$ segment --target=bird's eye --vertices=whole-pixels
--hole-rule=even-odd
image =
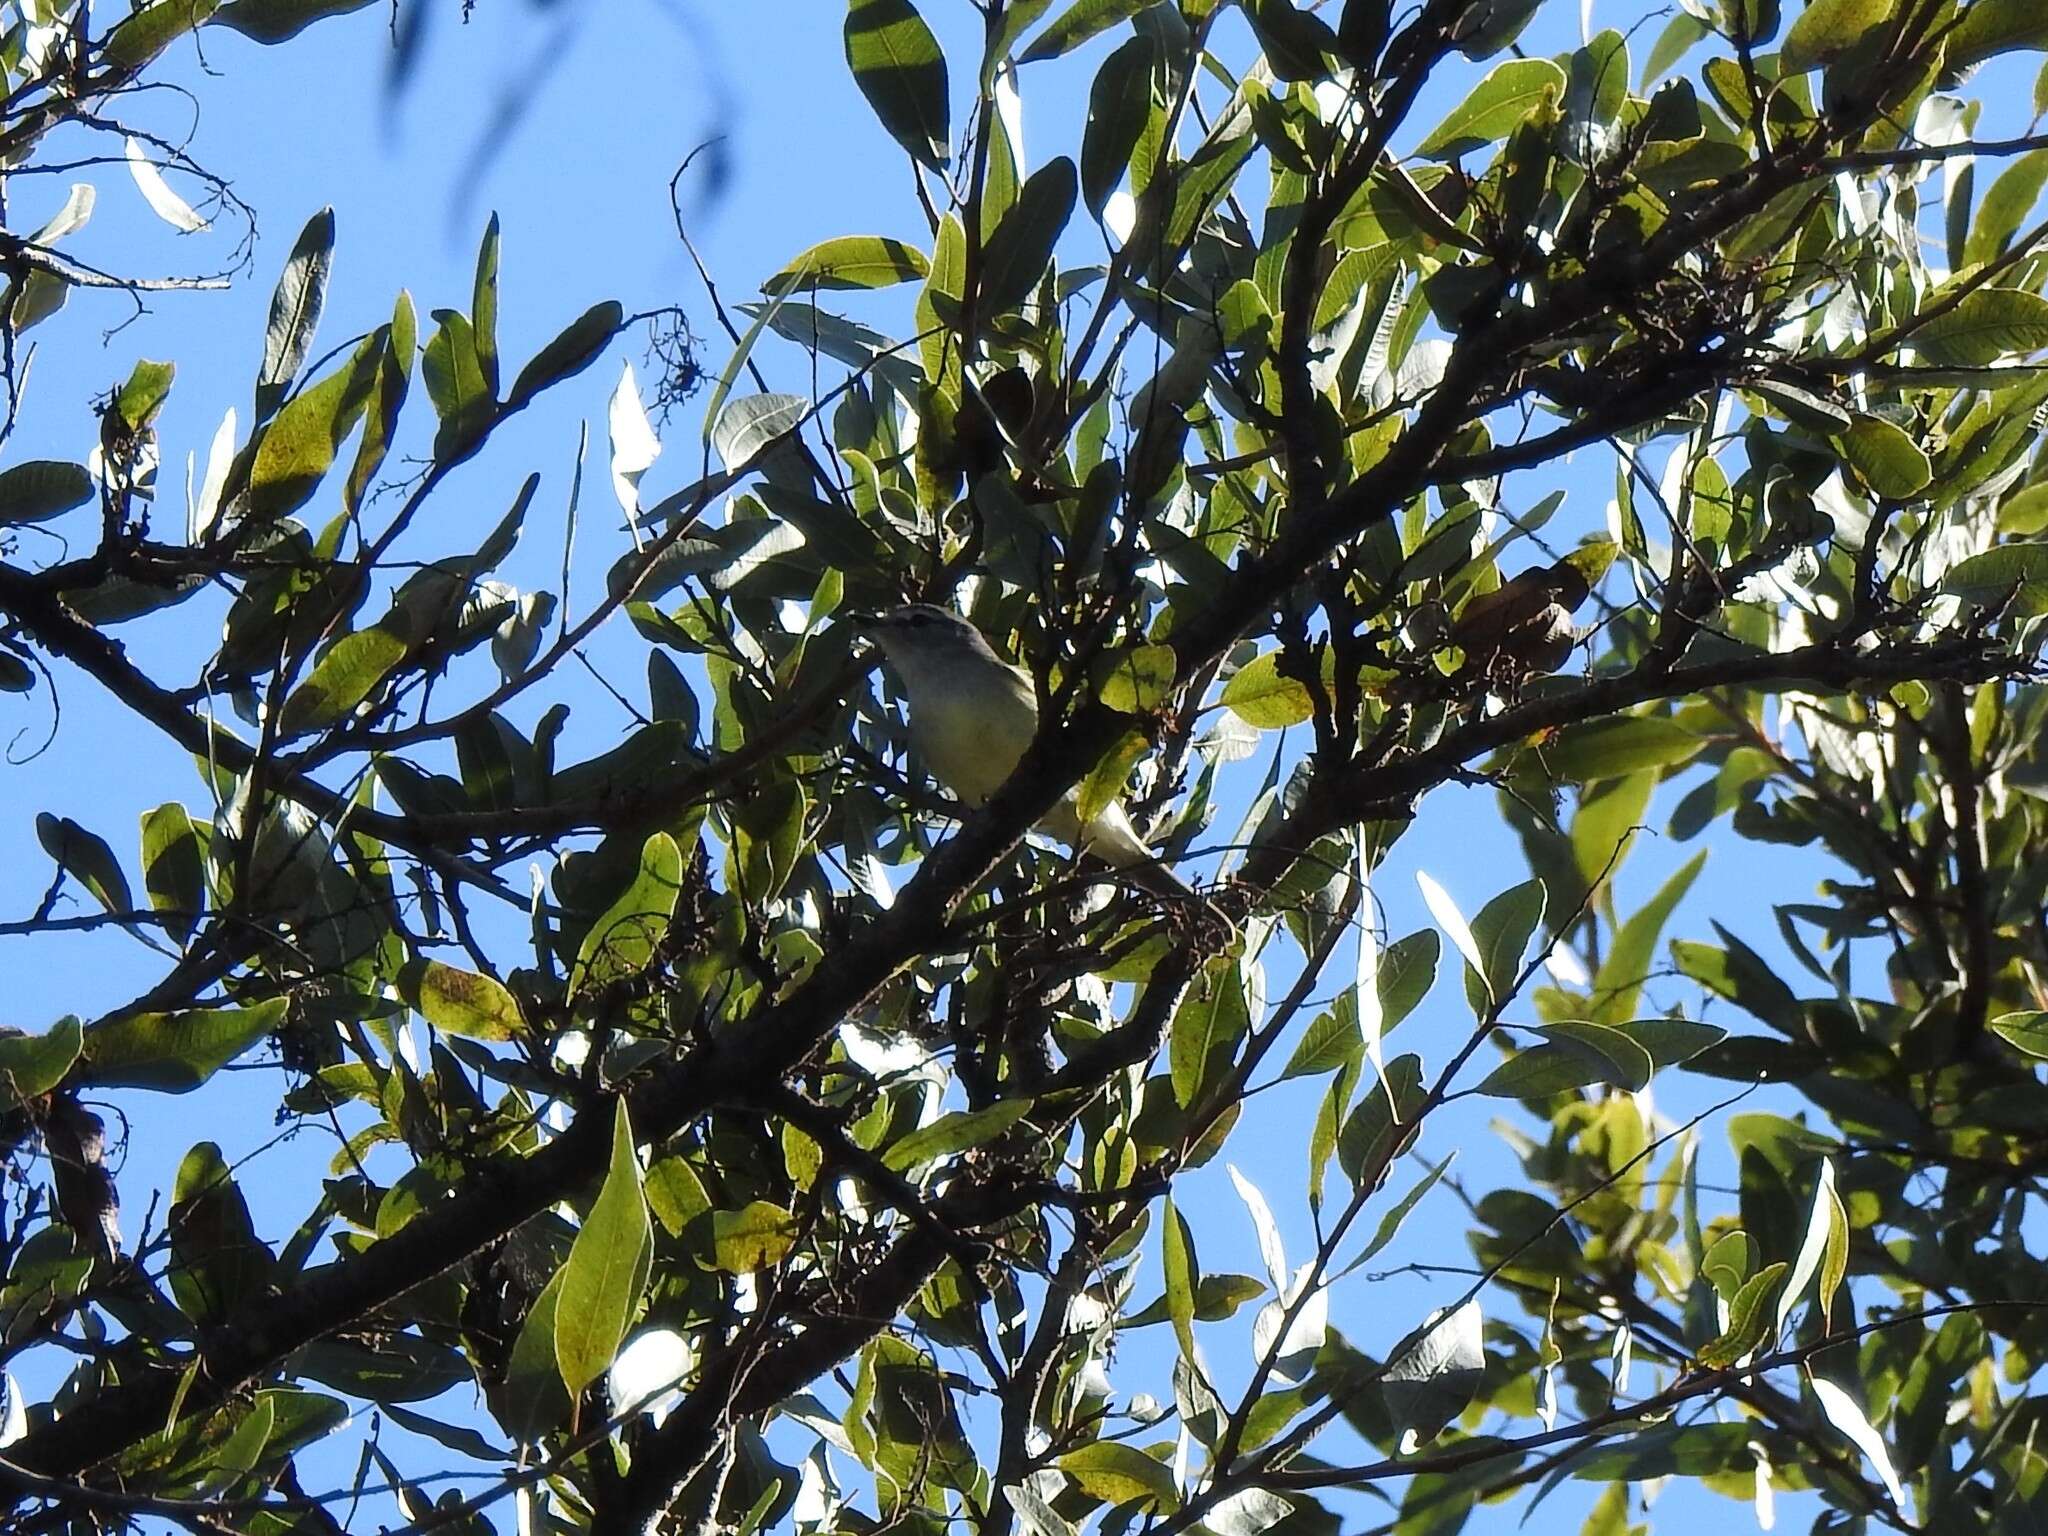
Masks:
[[[910,616],[909,622],[914,627],[927,627],[930,622],[930,616],[923,613],[915,613]]]

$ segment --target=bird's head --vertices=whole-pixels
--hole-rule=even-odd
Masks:
[[[905,678],[953,665],[982,665],[999,660],[975,626],[962,617],[936,605],[913,602],[884,611],[855,616],[855,627],[878,644],[893,668]]]

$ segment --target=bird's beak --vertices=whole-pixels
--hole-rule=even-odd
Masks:
[[[866,610],[849,610],[844,615],[845,622],[857,633],[865,637],[872,638],[881,626],[881,617],[877,612]]]

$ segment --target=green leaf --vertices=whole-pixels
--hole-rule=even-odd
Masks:
[[[273,292],[266,325],[264,356],[256,383],[253,425],[260,426],[276,412],[306,361],[323,311],[330,274],[336,225],[333,209],[327,206],[313,216],[300,232]]]
[[[1844,456],[1871,489],[1882,498],[1904,501],[1926,488],[1933,478],[1932,461],[1910,435],[1892,422],[1876,417],[1860,416],[1835,440]]]
[[[1150,742],[1140,731],[1130,731],[1123,736],[1090,771],[1076,789],[1075,816],[1079,825],[1090,826],[1110,806],[1120,799],[1132,769],[1150,748]]]
[[[129,378],[116,395],[114,408],[131,433],[138,433],[151,423],[165,400],[175,375],[175,364],[142,360],[137,362]]]
[[[1994,260],[2006,251],[2013,235],[2038,203],[2044,184],[2048,182],[2048,149],[2037,149],[2017,158],[2003,170],[1982,199],[1973,219],[1964,252],[1963,263],[1969,267]]]
[[[1221,693],[1221,702],[1247,724],[1261,730],[1280,729],[1306,721],[1314,715],[1314,699],[1308,689],[1299,679],[1280,673],[1281,651],[1267,651],[1255,657],[1227,681]]]
[[[61,461],[29,460],[0,472],[0,525],[36,524],[93,500],[97,490],[92,476],[83,466]]]
[[[495,399],[500,382],[497,343],[497,320],[499,300],[500,224],[497,214],[492,212],[480,244],[474,278],[470,321],[475,353],[487,395]]]
[[[701,1180],[685,1158],[670,1156],[658,1160],[647,1171],[644,1188],[648,1202],[656,1217],[671,1236],[679,1236],[692,1221],[711,1209],[711,1200]]]
[[[767,1201],[754,1201],[737,1210],[715,1210],[711,1219],[712,1260],[716,1269],[729,1273],[751,1273],[779,1263],[794,1247],[798,1233],[796,1218],[786,1208]]]
[[[328,726],[356,709],[411,652],[412,641],[383,624],[346,634],[327,651],[304,682],[288,696],[279,716],[278,733],[287,737]]]
[[[1732,1365],[1765,1342],[1771,1332],[1772,1316],[1769,1302],[1788,1266],[1783,1261],[1770,1264],[1744,1282],[1729,1305],[1729,1322],[1723,1333],[1700,1351],[1697,1362],[1702,1368],[1717,1369]]]
[[[877,289],[927,278],[930,266],[922,251],[901,241],[882,236],[844,236],[816,244],[762,284],[762,291],[772,295],[814,288],[822,290],[854,290]]]
[[[1363,1054],[1363,1038],[1352,1008],[1333,1008],[1318,1015],[1306,1029],[1281,1074],[1281,1080],[1339,1070],[1360,1060]]]
[[[1422,1084],[1423,1065],[1420,1056],[1409,1052],[1387,1062],[1383,1077],[1373,1083],[1344,1124],[1339,1136],[1338,1153],[1340,1166],[1355,1185],[1371,1177],[1376,1188],[1401,1148],[1417,1133],[1418,1115],[1426,1096]]]
[[[1416,155],[1447,161],[1507,137],[1529,113],[1563,93],[1566,73],[1555,63],[1546,59],[1511,60],[1495,67],[1417,148]]]
[[[1169,1193],[1165,1202],[1161,1251],[1164,1276],[1163,1297],[1183,1359],[1193,1363],[1196,1358],[1192,1324],[1195,1319],[1201,1278],[1191,1232]]]
[[[183,1094],[204,1084],[223,1066],[284,1027],[290,1000],[274,998],[243,1008],[196,1009],[179,1012],[136,1014],[93,1025],[84,1035],[85,1080],[99,1087],[130,1087]]]
[[[2048,1059],[2048,1012],[2028,1010],[2002,1014],[1992,1019],[1987,1026],[1991,1031],[2023,1053],[2037,1059]]]
[[[1170,1074],[1177,1102],[1184,1108],[1194,1104],[1203,1088],[1222,1068],[1249,1025],[1243,977],[1237,960],[1221,956],[1209,963],[1177,1007],[1170,1025],[1168,1049]]]
[[[2002,545],[1958,562],[1943,578],[1942,590],[1979,606],[2010,601],[2013,614],[2030,617],[2048,612],[2048,544],[2023,543]]]
[[[947,165],[950,153],[949,81],[945,58],[938,42],[910,0],[850,0],[844,28],[845,53],[857,85],[891,137],[917,161],[938,171]]]
[[[1468,969],[1467,994],[1476,1012],[1483,1013],[1495,1003],[1510,996],[1520,973],[1529,941],[1542,921],[1547,902],[1547,892],[1541,880],[1531,879],[1500,893],[1487,903],[1470,927],[1484,968],[1475,976]]]
[[[1890,18],[1896,0],[1811,0],[1785,37],[1779,57],[1785,74],[1799,73],[1833,62],[1861,42],[1865,36]]]
[[[472,453],[482,440],[499,411],[484,371],[474,330],[470,320],[454,310],[443,309],[432,312],[439,326],[422,354],[422,379],[441,421],[433,444],[436,462],[454,463]]]
[[[646,1283],[652,1255],[652,1231],[640,1179],[640,1169],[625,1099],[616,1101],[612,1153],[605,1181],[576,1237],[563,1270],[555,1314],[554,1353],[561,1377],[573,1400],[608,1367],[616,1355]]]
[[[2018,289],[1983,287],[1968,293],[1952,307],[1910,330],[1905,340],[1929,361],[1950,366],[1987,366],[2011,354],[2032,352],[2048,346],[2048,298]],[[1939,290],[1929,299],[1929,306],[1943,301]]]
[[[517,1039],[524,1033],[524,1022],[514,996],[493,977],[458,969],[427,958],[411,962],[399,973],[399,994],[435,1028],[470,1038],[499,1041]]]
[[[1704,1477],[1738,1467],[1746,1478],[1754,1458],[1755,1424],[1740,1420],[1724,1423],[1667,1424],[1644,1430],[1632,1430],[1571,1460],[1571,1476],[1580,1480],[1605,1482],[1644,1481],[1673,1476]]]
[[[548,1430],[566,1421],[570,1405],[556,1357],[555,1330],[567,1265],[557,1270],[530,1307],[507,1362],[500,1419],[513,1438],[524,1443],[535,1443]]]
[[[1328,23],[1311,11],[1298,9],[1293,0],[1246,0],[1244,10],[1275,79],[1285,82],[1317,81],[1330,73],[1324,57],[1340,53],[1335,35]]]
[[[1180,1504],[1171,1468],[1134,1446],[1114,1441],[1096,1441],[1062,1455],[1054,1465],[1089,1495],[1111,1506],[1134,1504],[1140,1512],[1172,1513]]]
[[[347,364],[302,391],[283,406],[256,444],[247,491],[248,516],[268,522],[293,512],[311,498],[364,409],[377,376],[379,362],[390,338],[389,327],[381,327],[357,347]]]
[[[1651,1082],[1657,1066],[1648,1050],[1619,1028],[1583,1021],[1565,1021],[1531,1029],[1547,1042],[1506,1060],[1480,1084],[1478,1092],[1494,1097],[1539,1098],[1597,1081],[1638,1093]]]
[[[1673,909],[1689,890],[1706,862],[1707,850],[1703,850],[1669,878],[1652,899],[1622,924],[1607,955],[1603,958],[1594,982],[1594,1022],[1617,1024],[1632,1017],[1643,986],[1649,976],[1657,943]]]
[[[204,1325],[224,1319],[245,1299],[260,1294],[276,1270],[273,1255],[257,1240],[247,1204],[216,1144],[202,1141],[190,1149],[177,1170],[168,1222],[173,1250],[169,1273],[172,1293],[187,1316]]]
[[[763,393],[732,400],[718,415],[712,429],[712,439],[728,471],[737,474],[775,440],[796,429],[811,412],[812,404],[807,396],[785,393]]]
[[[1013,309],[1029,298],[1046,272],[1056,243],[1069,220],[1078,195],[1078,174],[1072,160],[1062,156],[1047,162],[1024,183],[1016,201],[991,234],[984,251],[979,295],[985,314]]]
[[[1128,171],[1129,164],[1154,110],[1153,78],[1156,49],[1151,38],[1140,35],[1123,42],[1104,62],[1092,83],[1080,162],[1080,178],[1084,203],[1097,217]]]
[[[81,1054],[81,1021],[68,1014],[42,1035],[11,1035],[0,1039],[0,1104],[10,1109],[55,1090]]]
[[[364,408],[365,427],[344,491],[344,505],[352,515],[360,510],[364,497],[388,453],[401,409],[409,391],[413,360],[417,347],[416,318],[410,294],[402,290],[396,300],[385,346],[379,356],[368,400]]]
[[[154,910],[169,915],[165,930],[184,940],[196,927],[205,902],[204,857],[197,832],[187,810],[178,802],[169,802],[141,816],[141,855],[145,888]]]
[[[348,14],[374,4],[377,0],[229,0],[213,16],[214,23],[227,26],[262,44],[273,45],[290,39],[315,22],[333,16]]]
[[[1974,0],[1957,19],[1957,24],[1947,39],[1946,64],[1951,71],[1965,69],[2000,53],[2023,49],[2048,50],[2048,15],[2035,0]]]
[[[125,875],[107,842],[71,819],[39,811],[35,822],[38,839],[44,849],[67,873],[76,879],[110,912],[126,912],[135,909]]]
[[[885,1166],[899,1173],[908,1173],[955,1154],[994,1141],[1026,1116],[1034,1103],[1029,1098],[1004,1101],[979,1110],[948,1111],[926,1126],[908,1133],[886,1149],[881,1158]]]
[[[1646,716],[1614,716],[1571,727],[1540,749],[1543,766],[1558,779],[1582,783],[1622,777],[1650,768],[1668,768],[1688,761],[1707,746],[1707,740],[1667,717]]]
[[[1061,55],[1145,9],[1153,0],[1077,0],[1041,32],[1018,58],[1019,65]]]
[[[521,408],[542,391],[584,370],[601,355],[624,325],[624,310],[617,300],[606,300],[588,309],[542,349],[518,374],[506,399],[506,410]]]
[[[1121,713],[1136,714],[1153,711],[1163,706],[1171,695],[1176,675],[1177,656],[1171,646],[1146,644],[1134,647],[1115,656],[1109,665],[1107,675],[1098,687],[1098,697],[1103,704]]]
[[[683,878],[683,859],[675,840],[665,831],[649,836],[641,850],[637,877],[592,926],[581,945],[570,988],[572,994],[639,972],[648,963],[674,912]]]
[[[131,76],[169,47],[171,43],[205,23],[217,8],[221,0],[161,0],[127,16],[105,37],[100,56],[104,68],[114,76]]]

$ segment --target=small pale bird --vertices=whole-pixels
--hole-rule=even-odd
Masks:
[[[1037,692],[1027,674],[1001,658],[972,623],[934,604],[912,604],[860,618],[857,626],[878,643],[906,698],[910,742],[928,768],[967,807],[981,806],[1008,779],[1038,731]],[[1184,895],[1189,889],[1153,858],[1122,809],[1112,802],[1084,827],[1078,819],[1078,793],[1071,789],[1040,822],[1042,829],[1076,850],[1093,854],[1159,894]]]

